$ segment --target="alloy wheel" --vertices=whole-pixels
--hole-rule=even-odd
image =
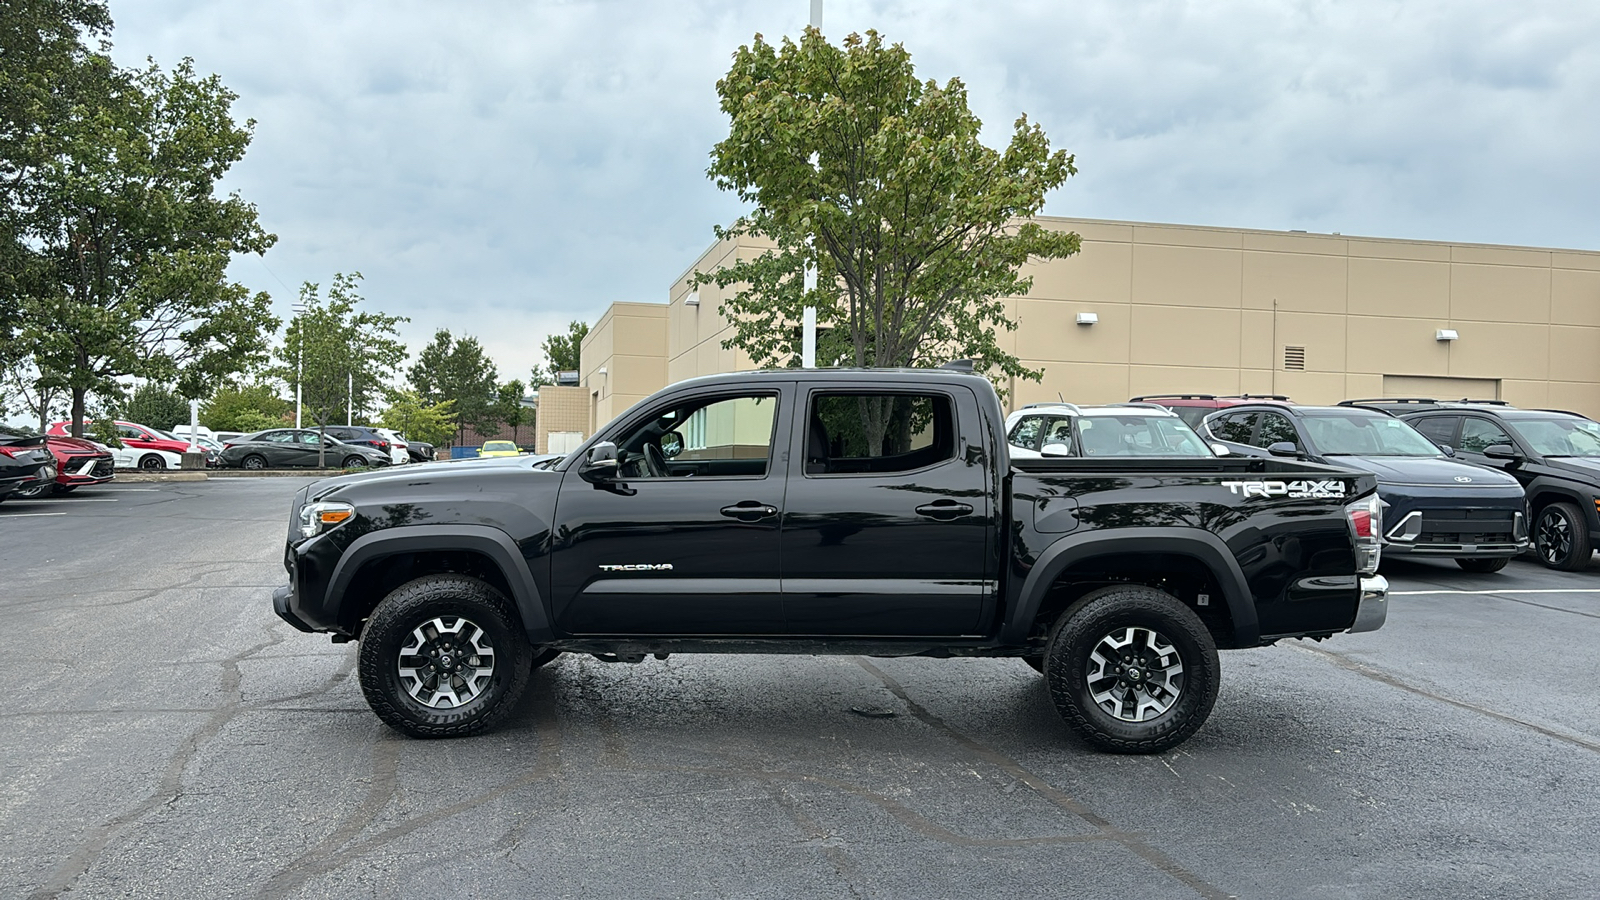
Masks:
[[[411,698],[426,707],[437,709],[453,709],[467,705],[482,695],[491,682],[495,665],[495,652],[484,629],[464,617],[437,616],[416,627],[398,651],[398,673],[402,685]]]
[[[140,468],[146,470],[161,470],[166,468],[164,460],[160,457],[152,454],[141,458],[140,463]]]
[[[1543,561],[1549,565],[1556,566],[1570,554],[1573,540],[1571,523],[1560,509],[1548,508],[1541,513],[1537,526],[1536,537],[1539,553]]]
[[[1164,714],[1174,706],[1183,691],[1184,667],[1182,658],[1173,644],[1157,631],[1143,627],[1128,626],[1118,628],[1098,640],[1089,656],[1086,675],[1090,694],[1094,702],[1109,715],[1126,722],[1145,722]]]

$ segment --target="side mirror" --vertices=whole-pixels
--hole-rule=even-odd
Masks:
[[[1051,443],[1043,446],[1040,452],[1042,457],[1058,458],[1070,456],[1070,448],[1067,444],[1059,443]]]
[[[1219,443],[1210,443],[1210,448],[1215,455],[1220,456],[1227,456],[1231,454],[1231,452],[1227,446]]]
[[[1454,448],[1447,445],[1438,445],[1443,454],[1448,457],[1454,458],[1456,455]]]
[[[613,442],[599,442],[591,448],[586,459],[579,468],[578,475],[586,481],[596,484],[603,484],[616,480],[619,469],[618,449]]]
[[[1519,461],[1522,457],[1511,444],[1496,444],[1485,447],[1482,453],[1486,458],[1507,461]]]
[[[1269,454],[1276,457],[1288,457],[1292,458],[1300,456],[1300,449],[1296,443],[1285,441],[1272,443],[1267,449]]]

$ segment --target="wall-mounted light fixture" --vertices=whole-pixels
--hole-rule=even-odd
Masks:
[[[1095,325],[1098,321],[1098,317],[1097,313],[1089,312],[1079,312],[1076,317],[1076,323],[1079,325]]]
[[[600,367],[594,374],[601,376],[604,376],[608,374],[606,367]]]
[[[1459,339],[1459,335],[1457,331],[1453,329],[1438,329],[1436,332],[1436,341],[1445,342],[1454,341]]]
[[[697,306],[700,304],[700,300],[698,292],[693,292],[687,295],[684,302],[686,306]]]

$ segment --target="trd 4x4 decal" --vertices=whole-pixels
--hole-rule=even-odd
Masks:
[[[1320,481],[1312,480],[1299,480],[1287,482],[1272,480],[1257,481],[1223,481],[1222,485],[1229,488],[1231,493],[1245,497],[1284,497],[1294,499],[1309,499],[1342,498],[1346,495],[1345,483],[1339,480]]]

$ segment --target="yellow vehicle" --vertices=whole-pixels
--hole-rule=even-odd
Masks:
[[[487,441],[478,451],[478,457],[508,457],[521,455],[521,451],[514,442],[502,440]]]

